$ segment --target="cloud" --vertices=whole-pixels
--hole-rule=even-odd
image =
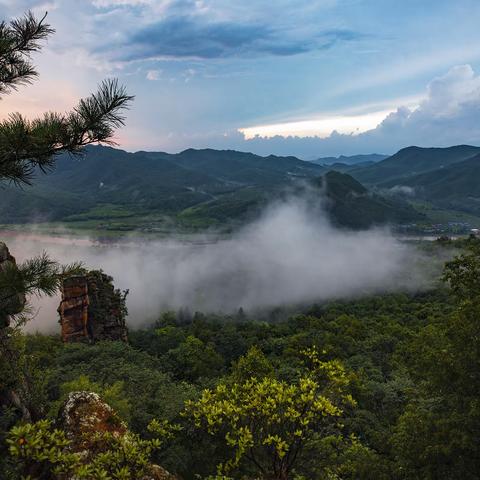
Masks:
[[[207,242],[204,237],[191,244],[170,239],[161,241],[128,243],[116,245],[96,245],[80,239],[63,242],[57,237],[20,237],[6,239],[10,250],[19,259],[25,259],[46,249],[55,258],[63,262],[82,260],[90,267],[103,269],[114,277],[116,286],[130,291],[127,301],[129,312],[129,325],[134,327],[156,319],[161,310],[186,307],[191,310],[232,312],[242,307],[249,311],[284,305],[294,305],[362,295],[391,290],[408,289],[412,290],[424,286],[424,276],[419,272],[417,257],[411,249],[395,240],[387,231],[375,229],[361,232],[353,232],[336,229],[330,224],[322,211],[311,211],[302,200],[292,200],[269,207],[261,218],[228,239]],[[56,309],[59,298],[37,301],[36,306],[41,308],[37,317],[30,325],[30,329],[58,330]]]
[[[416,193],[414,188],[409,186],[401,185],[396,185],[392,187],[389,190],[392,194],[397,195],[409,197],[413,197]]]
[[[156,81],[160,79],[161,75],[161,70],[148,70],[146,75],[146,79],[150,81]]]
[[[414,145],[426,147],[436,146],[443,147],[459,144],[480,145],[480,77],[470,65],[459,65],[453,67],[444,74],[434,78],[427,85],[423,94],[417,96],[414,102],[406,100],[407,106],[392,107],[389,113],[381,117],[381,111],[339,116],[333,113],[317,121],[299,119],[294,121],[255,127],[213,132],[179,133],[171,132],[161,145],[161,150],[178,151],[189,147],[198,148],[208,148],[233,149],[265,155],[273,154],[282,155],[293,155],[307,159],[340,154],[350,155],[375,152],[394,153],[405,146]],[[145,145],[135,145],[135,148],[145,148]],[[372,129],[372,124],[378,125]],[[148,148],[158,148],[154,145]]]
[[[27,10],[31,10],[39,15],[41,15],[47,11],[51,11],[56,9],[58,5],[56,0],[0,0],[0,7],[4,8],[3,16],[8,16],[17,17],[23,15]]]
[[[128,61],[161,58],[211,59],[233,57],[255,57],[267,55],[280,56],[289,56],[329,48],[341,41],[350,41],[360,38],[360,34],[352,31],[339,29],[318,32],[314,35],[301,35],[301,32],[283,29],[273,24],[255,23],[244,23],[240,21],[232,21],[212,22],[204,16],[168,16],[159,21],[145,26],[134,32],[126,39],[117,59]]]
[[[308,120],[268,125],[262,125],[238,130],[245,135],[246,140],[257,137],[269,137],[290,135],[307,136],[315,135],[322,138],[327,137],[335,130],[340,133],[357,134],[370,130],[378,125],[391,111],[384,110],[355,115],[336,115]]]
[[[424,98],[416,108],[400,106],[386,116],[376,127],[358,134],[340,133],[333,129],[336,124],[332,122],[332,131],[324,137],[317,136],[279,135],[269,137],[255,136],[247,138],[240,132],[229,132],[227,136],[210,137],[206,140],[210,146],[224,148],[231,147],[264,155],[273,154],[285,155],[289,154],[307,158],[324,155],[355,154],[378,152],[392,153],[406,146],[413,145],[428,147],[433,146],[450,146],[456,144],[480,144],[480,78],[469,64],[452,67],[445,75],[434,78],[427,86]],[[328,118],[322,121],[322,128],[327,128]],[[198,139],[197,148],[203,141]]]
[[[152,4],[152,0],[93,0],[92,3],[96,8],[107,8],[121,6],[131,6],[148,5]]]

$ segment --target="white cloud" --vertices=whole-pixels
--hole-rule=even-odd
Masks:
[[[260,153],[295,154],[301,156],[309,156],[317,154],[348,154],[376,152],[393,152],[408,145],[429,146],[446,146],[465,143],[480,144],[480,76],[476,74],[470,65],[460,65],[452,68],[444,75],[433,79],[426,88],[426,95],[417,107],[407,106],[400,106],[386,116],[376,127],[359,134],[337,131],[333,128],[329,135],[324,138],[313,136],[302,138],[295,130],[269,138],[267,136],[250,138],[243,142],[243,149],[250,150]],[[367,117],[359,116],[355,118],[363,122]]]
[[[462,139],[480,138],[480,76],[476,75],[470,64],[452,67],[445,75],[433,79],[427,87],[427,98],[414,110],[403,107],[387,116],[378,128],[369,133],[373,135],[400,135],[404,138],[410,138],[418,140],[443,142],[462,141]]]
[[[184,78],[185,83],[188,83],[197,73],[197,72],[195,69],[191,68],[188,69],[187,69],[182,73],[182,77]]]
[[[421,119],[423,128],[427,127],[434,120],[458,119],[474,106],[480,107],[480,76],[477,76],[470,65],[460,65],[452,68],[444,75],[433,79],[427,86],[426,95],[416,101],[385,109],[357,114],[337,114],[321,116],[317,118],[248,127],[239,129],[248,140],[258,136],[263,137],[288,136],[329,138],[333,133],[347,135],[357,135],[368,132],[373,133],[376,129],[387,131],[400,128],[408,129],[414,122],[416,128]]]
[[[390,192],[393,194],[398,195],[409,197],[411,197],[415,196],[415,189],[409,186],[401,185],[395,185],[394,187],[390,188]]]
[[[454,67],[446,74],[433,80],[428,87],[428,96],[422,107],[423,111],[437,117],[450,117],[462,114],[462,110],[469,104],[480,104],[480,76],[477,76],[470,65],[462,65]]]
[[[150,81],[156,81],[160,79],[162,71],[160,70],[149,70],[146,75],[146,79]]]
[[[293,135],[301,137],[316,136],[322,138],[326,138],[334,131],[339,133],[357,135],[361,133],[372,129],[379,125],[392,110],[383,110],[360,115],[341,115],[300,121],[266,125],[262,125],[238,129],[245,135],[247,140],[256,136],[267,137],[273,137],[277,135],[286,136]]]

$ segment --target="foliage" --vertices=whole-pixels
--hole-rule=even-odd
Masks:
[[[446,265],[444,277],[449,283],[457,301],[457,309],[437,324],[427,326],[421,334],[416,345],[417,356],[412,362],[412,375],[418,385],[400,418],[392,439],[396,449],[397,460],[402,469],[412,478],[424,479],[445,478],[473,479],[477,477],[480,464],[478,453],[478,439],[480,435],[480,404],[478,398],[480,387],[480,324],[478,320],[480,311],[478,275],[480,271],[480,250],[475,246]]]
[[[124,381],[116,381],[109,385],[102,386],[101,384],[91,381],[87,375],[82,374],[75,379],[71,381],[63,383],[60,387],[60,395],[58,399],[51,404],[49,415],[52,418],[56,418],[61,407],[67,398],[69,393],[77,391],[83,391],[98,393],[104,401],[115,410],[121,419],[128,422],[131,418],[131,405],[124,389]]]
[[[42,420],[34,424],[26,423],[28,424],[13,427],[7,440],[7,444],[11,455],[25,461],[24,472],[30,479],[32,474],[39,477],[43,476],[50,472],[57,474],[68,473],[74,470],[79,464],[80,458],[78,454],[66,453],[65,450],[70,443],[63,431],[51,428],[51,423],[47,420]]]
[[[343,413],[343,405],[352,406],[354,402],[350,395],[345,391],[349,381],[344,369],[339,363],[334,361],[324,362],[319,360],[316,353],[313,349],[309,354],[313,366],[293,384],[267,377],[260,379],[253,377],[243,383],[220,384],[213,390],[206,389],[199,400],[187,402],[185,415],[191,418],[197,428],[204,428],[212,435],[222,435],[227,445],[233,448],[233,458],[218,466],[219,474],[226,473],[237,467],[245,459],[254,464],[262,478],[288,479],[295,464],[301,460],[301,452],[305,445],[317,434],[325,436],[338,435],[338,419]]]
[[[130,346],[120,342],[63,345],[57,336],[11,334],[12,348],[20,353],[15,364],[0,357],[1,388],[22,390],[14,376],[21,368],[29,385],[26,404],[36,420],[55,413],[66,392],[78,388],[95,390],[108,397],[128,422],[132,434],[148,441],[155,437],[147,426],[156,418],[183,425],[158,451],[152,451],[152,460],[187,480],[210,477],[220,463],[232,478],[258,478],[265,474],[247,457],[251,455],[268,474],[273,472],[272,461],[282,470],[281,462],[295,449],[294,423],[289,414],[308,404],[307,412],[317,412],[314,402],[325,399],[323,414],[307,425],[302,448],[288,474],[291,479],[335,478],[362,480],[474,479],[478,477],[478,439],[480,435],[480,412],[478,400],[480,361],[478,351],[479,325],[478,276],[480,261],[476,240],[448,243],[449,252],[467,248],[445,268],[447,286],[421,293],[378,295],[290,310],[220,315],[180,312],[163,314],[156,324],[130,333]],[[22,411],[10,405],[0,410],[0,436],[17,423]],[[15,465],[4,449],[0,453],[0,470],[16,480]],[[301,353],[315,346],[322,356],[312,355],[307,363]],[[346,398],[350,394],[357,401],[354,409]],[[432,259],[437,254],[432,243]],[[279,423],[270,420],[278,414]]]
[[[51,421],[43,420],[32,424],[25,424],[13,428],[7,440],[10,454],[22,461],[24,472],[31,478],[47,478],[48,474],[73,476],[79,479],[112,480],[128,480],[134,478],[140,478],[148,474],[151,467],[150,459],[153,452],[161,447],[163,440],[170,438],[177,429],[166,422],[152,422],[149,426],[149,431],[157,436],[149,440],[143,440],[137,435],[128,432],[122,435],[110,432],[101,432],[93,434],[87,439],[89,447],[87,460],[81,452],[72,452],[72,444],[63,431],[52,427]]]
[[[253,378],[262,379],[266,377],[275,377],[275,371],[271,363],[257,346],[253,346],[247,351],[248,352],[237,360],[232,366],[232,370],[229,378],[232,382],[241,383],[245,382]]]
[[[0,122],[0,183],[10,182],[16,185],[29,185],[35,173],[39,171],[44,173],[55,165],[56,156],[63,152],[75,154],[81,152],[82,147],[97,142],[112,143],[112,137],[116,129],[124,124],[123,113],[133,99],[115,79],[102,82],[97,92],[79,102],[72,112],[64,114],[49,112],[34,120],[28,120],[18,113],[14,113]],[[35,369],[35,362],[28,362],[22,344],[18,340],[18,327],[30,318],[26,301],[30,295],[52,295],[56,293],[64,276],[74,274],[82,267],[78,264],[62,267],[45,253],[18,265],[7,257],[0,270],[0,368],[2,372],[10,372],[0,386],[0,405],[15,408],[24,420],[29,420],[43,413],[45,393]],[[9,93],[20,85],[31,82],[37,74],[31,60],[31,54],[40,50],[42,42],[54,31],[45,21],[46,15],[40,21],[29,11],[24,17],[8,22],[0,21],[0,94]],[[9,327],[12,316],[18,321],[13,327]],[[2,242],[2,253],[8,251]],[[10,374],[15,371],[15,378]]]
[[[223,363],[223,359],[215,350],[212,344],[206,344],[201,340],[192,335],[190,335],[181,343],[175,348],[169,351],[166,359],[172,366],[172,371],[178,379],[179,375],[189,381],[194,381],[218,375],[218,372],[222,369]]]
[[[74,275],[83,271],[82,264],[77,262],[70,265],[61,265],[57,262],[53,260],[45,252],[41,255],[27,260],[20,265],[16,265],[11,262],[6,262],[0,272],[0,318],[10,313],[7,309],[9,304],[9,300],[17,295],[28,296],[34,295],[39,296],[43,295],[52,296],[58,292],[63,279],[67,276]],[[20,313],[16,315],[20,323],[29,317]],[[10,314],[9,317],[15,317],[15,315]]]

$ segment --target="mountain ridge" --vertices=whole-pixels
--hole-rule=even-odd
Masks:
[[[251,153],[228,150],[188,149],[177,154],[158,152],[130,152],[103,146],[89,146],[81,159],[62,156],[58,158],[55,170],[48,175],[39,175],[33,186],[23,190],[6,187],[3,193],[4,200],[0,205],[0,222],[9,223],[30,222],[33,217],[40,221],[67,222],[71,225],[88,225],[129,230],[139,225],[135,220],[142,219],[141,228],[158,229],[172,223],[197,228],[222,227],[231,223],[238,224],[252,219],[270,202],[283,196],[297,184],[317,178],[326,173],[329,169],[291,156],[285,157],[271,155],[263,157]],[[376,202],[375,208],[368,194],[361,199],[357,198],[358,208],[353,202],[336,220],[339,225],[357,228],[390,221],[395,217],[388,202]],[[355,198],[347,192],[354,179],[346,175],[336,180],[346,187],[344,197]],[[359,224],[348,218],[348,208],[358,213],[363,219]],[[407,217],[417,218],[412,209]],[[383,214],[371,213],[377,210],[384,210]]]
[[[349,172],[352,176],[361,182],[370,185],[375,185],[389,181],[435,170],[467,159],[480,153],[480,147],[468,145],[457,145],[443,148],[435,147],[427,148],[423,147],[411,146],[403,148],[393,155],[375,164],[358,168],[352,168]]]

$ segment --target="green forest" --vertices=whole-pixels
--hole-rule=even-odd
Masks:
[[[476,238],[464,241],[444,242],[442,248],[460,250],[460,254],[447,263],[437,287],[427,292],[389,294],[312,306],[286,318],[280,309],[258,319],[242,311],[230,316],[209,315],[198,312],[163,312],[152,327],[129,332],[129,343],[111,342],[63,344],[57,335],[26,335],[13,328],[7,337],[11,355],[1,357],[2,392],[11,388],[22,392],[33,423],[17,423],[22,414],[12,406],[1,411],[1,468],[4,478],[19,478],[28,471],[41,471],[39,478],[49,478],[57,470],[72,475],[76,462],[62,454],[66,439],[53,427],[60,408],[70,391],[97,391],[135,435],[130,454],[93,460],[101,474],[79,469],[75,478],[139,478],[145,461],[155,461],[180,478],[345,479],[478,479],[478,440],[480,432],[479,378],[480,244]],[[109,453],[119,449],[113,441]]]

